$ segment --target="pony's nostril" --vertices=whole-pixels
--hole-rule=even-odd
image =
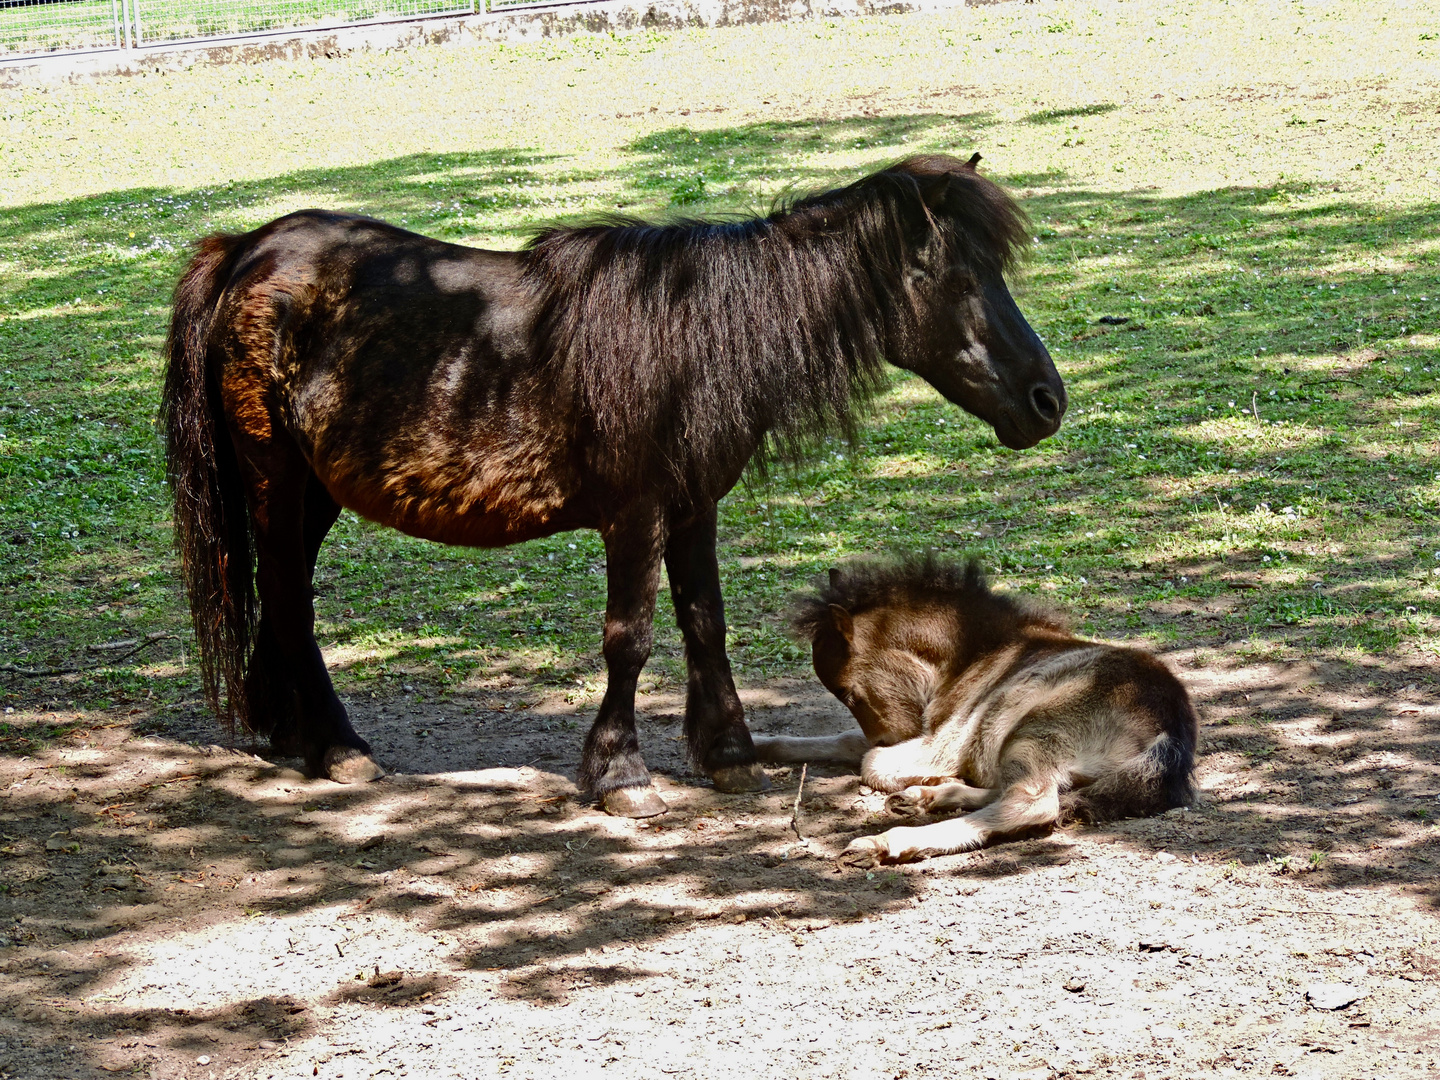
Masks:
[[[1037,413],[1045,420],[1051,422],[1058,420],[1062,412],[1062,407],[1057,397],[1049,387],[1044,385],[1038,385],[1032,391],[1032,402]]]

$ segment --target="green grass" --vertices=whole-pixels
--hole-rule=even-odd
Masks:
[[[363,210],[439,237],[513,248],[539,223],[618,209],[636,214],[749,212],[786,193],[836,184],[916,149],[977,150],[1033,215],[1038,243],[1014,291],[1068,380],[1072,408],[1060,435],[1018,455],[915,379],[897,376],[855,445],[825,444],[803,467],[750,478],[723,503],[721,549],[734,659],[742,682],[807,673],[806,656],[782,628],[786,600],[841,559],[896,546],[978,554],[1000,582],[1071,606],[1086,632],[1236,659],[1434,655],[1440,603],[1439,461],[1440,267],[1435,19],[1423,5],[1330,4],[1315,15],[1295,4],[1109,3],[1082,9],[1056,3],[956,10],[945,14],[498,45],[228,68],[11,92],[2,100],[0,276],[0,664],[87,668],[59,679],[0,673],[0,704],[147,709],[196,697],[154,418],[169,293],[192,238],[314,204]],[[437,695],[506,674],[592,701],[598,686],[603,553],[594,534],[576,533],[490,553],[437,547],[344,515],[326,546],[317,578],[320,635],[346,693],[410,685]],[[662,599],[654,678],[680,676],[678,636]],[[113,666],[86,646],[161,632],[177,635]],[[1266,83],[1248,61],[1268,49]]]
[[[41,4],[0,10],[0,57],[39,54],[65,49],[89,49],[112,48],[117,46],[115,6],[108,0],[72,0],[62,4]]]

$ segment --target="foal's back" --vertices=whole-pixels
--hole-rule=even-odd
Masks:
[[[958,669],[936,703],[929,740],[934,761],[947,773],[981,787],[1002,789],[1016,783],[1054,785],[1060,800],[1059,819],[1098,820],[1149,815],[1189,801],[1198,719],[1183,685],[1156,656],[1141,650],[1081,639],[1048,626],[1019,632],[1013,642]]]

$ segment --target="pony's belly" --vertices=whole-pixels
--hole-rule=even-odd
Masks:
[[[452,545],[487,548],[506,546],[580,527],[580,522],[567,515],[517,515],[508,513],[472,511],[464,515],[436,514],[388,523],[411,536]]]
[[[496,548],[592,524],[580,510],[574,489],[549,471],[498,470],[492,466],[472,471],[435,469],[419,472],[397,469],[363,479],[316,469],[335,501],[369,519],[417,537],[451,545]]]

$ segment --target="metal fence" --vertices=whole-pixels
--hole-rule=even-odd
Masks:
[[[382,23],[441,16],[473,15],[492,9],[531,6],[525,0],[225,0],[0,0],[0,61],[27,59],[57,54],[147,48],[234,37]]]

